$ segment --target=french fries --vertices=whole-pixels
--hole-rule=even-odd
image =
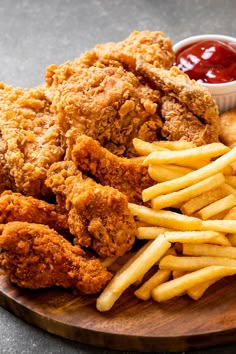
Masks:
[[[138,218],[138,220],[145,222],[149,224],[155,225],[163,227],[170,228],[177,230],[189,231],[192,230],[200,230],[202,223],[200,219],[192,217],[188,217],[175,212],[162,210],[158,211],[153,210],[144,206],[137,205],[129,202],[129,208],[132,214]]]
[[[174,231],[170,229],[159,227],[139,227],[137,237],[140,239],[152,239],[156,238],[159,234],[164,234],[166,238],[169,242],[176,243],[176,242],[187,243],[200,244],[207,243],[225,246],[231,246],[231,244],[227,237],[223,234],[219,232],[211,231]]]
[[[231,165],[236,162],[236,147],[231,150],[221,143],[214,143],[199,147],[187,142],[158,142],[148,143],[135,138],[134,145],[138,153],[142,155],[143,165],[148,166],[148,172],[151,178],[158,183],[142,191],[143,202],[151,201],[151,207],[129,203],[129,208],[137,223],[137,238],[147,243],[125,263],[117,272],[97,300],[97,310],[106,311],[110,309],[126,289],[131,285],[136,288],[134,295],[141,300],[145,301],[151,298],[158,302],[165,301],[177,296],[188,296],[195,301],[201,298],[209,287],[224,277],[236,275],[236,176],[232,175],[234,169]],[[104,264],[116,265],[119,259],[104,260]],[[173,207],[174,211],[168,209]]]
[[[164,283],[154,288],[152,292],[152,296],[155,300],[159,302],[168,300],[174,297],[182,295],[183,292],[187,291],[197,285],[216,279],[223,277],[230,276],[236,274],[236,267],[213,266],[209,266],[191,273],[186,274],[182,276]]]
[[[188,272],[189,271],[193,271],[209,266],[213,265],[217,265],[231,267],[236,267],[236,260],[225,257],[209,256],[181,256],[181,257],[170,255],[168,255],[161,259],[159,266],[160,268],[161,269],[176,270]]]
[[[148,188],[143,191],[142,196],[144,201],[147,201],[159,195],[170,193],[180,189],[185,188],[198,182],[206,179],[211,176],[215,175],[224,169],[228,165],[232,162],[236,160],[236,148],[230,151],[226,154],[221,157],[208,165],[198,170],[192,172],[178,179],[172,180],[168,182],[164,182],[153,186]],[[143,161],[145,165],[147,159]]]
[[[158,152],[154,151],[147,156],[143,163],[144,165],[155,164],[167,164],[165,163],[179,164],[183,166],[193,166],[196,161],[197,166],[199,162],[202,162],[202,161],[209,162],[210,159],[220,156],[228,152],[232,152],[232,156],[236,154],[236,149],[232,149],[232,150],[223,144],[219,143],[213,143],[204,146],[196,147],[190,149],[178,151],[162,151]],[[232,162],[236,160],[233,158]],[[202,167],[201,163],[199,165]]]
[[[183,244],[183,253],[184,255],[203,256],[208,256],[223,257],[236,259],[236,248],[228,246],[222,247],[218,245],[202,244],[201,245],[197,244]]]
[[[199,182],[184,189],[178,191],[163,195],[159,195],[159,196],[152,199],[152,205],[153,209],[161,209],[177,205],[186,201],[190,198],[191,198],[195,197],[204,192],[208,192],[210,190],[220,186],[224,183],[224,176],[222,173],[218,173],[218,174],[211,176],[206,179]]]
[[[236,198],[234,195],[230,194],[230,195],[218,200],[211,204],[198,211],[199,212],[195,215],[197,216],[204,220],[211,218],[211,217],[220,213],[235,206],[236,204]]]
[[[148,168],[148,172],[151,178],[156,181],[159,182],[164,182],[179,178],[193,171],[194,170],[186,167],[173,165],[160,165],[156,166],[151,164]]]
[[[144,248],[143,252],[140,252],[139,256],[134,258],[133,263],[131,258],[129,262],[129,267],[125,264],[115,276],[104,290],[97,300],[96,306],[99,311],[105,311],[109,310],[125,290],[132,284],[144,276],[147,272],[165,253],[172,245],[166,240],[164,236],[160,236],[149,244],[148,247]]]
[[[151,298],[151,293],[154,288],[159,285],[165,282],[169,279],[171,275],[171,271],[169,270],[162,270],[160,269],[150,278],[137,290],[134,293],[138,298],[143,300],[147,300]]]

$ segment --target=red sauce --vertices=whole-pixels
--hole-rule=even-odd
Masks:
[[[223,83],[236,80],[236,43],[228,43],[216,40],[204,40],[187,46],[177,53],[176,58],[176,65],[190,77],[190,78],[203,83]]]

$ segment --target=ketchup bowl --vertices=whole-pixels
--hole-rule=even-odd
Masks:
[[[224,35],[208,34],[189,37],[180,41],[173,46],[173,49],[176,55],[176,65],[192,79],[196,80],[201,85],[207,88],[215,99],[221,113],[232,108],[236,107],[236,38]]]

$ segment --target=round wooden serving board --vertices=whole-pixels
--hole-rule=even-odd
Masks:
[[[236,287],[236,277],[229,277],[222,280],[209,289],[200,301],[196,302],[186,297],[176,298],[160,304],[152,301],[143,302],[136,299],[133,293],[133,288],[128,289],[117,302],[111,311],[104,313],[100,313],[95,309],[96,298],[92,296],[75,296],[68,291],[57,288],[34,291],[21,289],[10,284],[4,274],[0,274],[0,304],[24,320],[54,334],[80,342],[113,349],[143,351],[184,351],[192,349],[199,349],[222,344],[236,342],[236,303],[235,299]]]

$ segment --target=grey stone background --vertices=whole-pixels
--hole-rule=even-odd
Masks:
[[[81,0],[0,0],[0,80],[12,86],[33,87],[44,82],[45,68],[52,63],[60,64],[68,60],[72,60],[84,51],[92,48],[95,44],[110,41],[118,41],[124,39],[132,30],[161,30],[175,42],[191,35],[210,33],[227,34],[235,37],[236,23],[236,1],[232,0],[121,0]],[[0,354],[47,354],[56,353],[60,354],[91,353],[104,354],[117,352],[83,345],[51,335],[27,324],[6,311],[0,307]],[[214,348],[208,350],[191,352],[195,354],[227,354],[236,352],[236,345]]]

